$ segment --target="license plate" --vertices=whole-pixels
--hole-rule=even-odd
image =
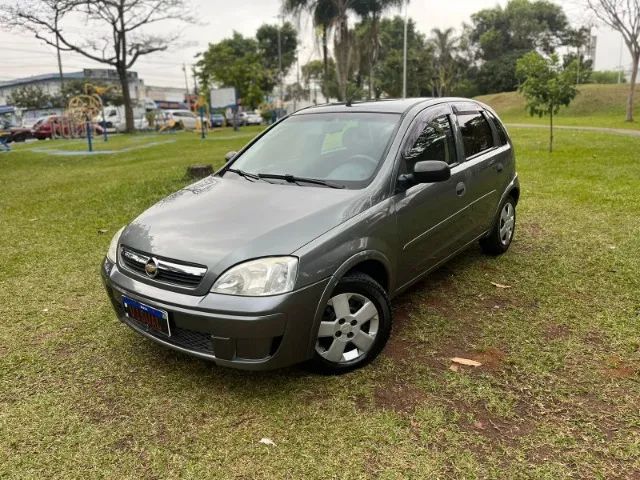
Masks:
[[[168,314],[166,311],[155,308],[132,299],[123,295],[122,300],[126,316],[133,319],[142,324],[149,330],[168,336],[172,335],[171,334],[169,323]]]

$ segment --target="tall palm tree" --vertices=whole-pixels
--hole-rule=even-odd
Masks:
[[[380,47],[380,20],[384,12],[393,7],[398,7],[404,4],[406,0],[358,0],[354,5],[353,9],[364,21],[368,23],[368,38],[369,46],[367,50],[369,76],[368,80],[369,98],[374,98],[374,72],[379,57]]]
[[[436,87],[439,97],[449,93],[455,79],[457,71],[457,67],[455,57],[458,47],[458,43],[459,39],[455,36],[455,31],[452,27],[443,31],[435,27],[432,31],[432,35],[430,42],[434,49],[436,68],[438,83]]]
[[[334,30],[334,46],[337,76],[340,96],[344,99],[346,98],[349,75],[353,60],[353,32],[349,29],[348,18],[349,14],[360,0],[283,0],[283,11],[290,13],[300,13],[305,10],[311,14],[316,27],[322,28],[323,46],[323,57],[324,65],[328,70],[328,37],[330,30]],[[325,71],[325,75],[329,72]]]
[[[331,28],[334,26],[337,15],[334,0],[283,0],[283,11],[288,14],[298,15],[305,11],[311,14],[314,27],[321,30],[322,49],[323,61],[323,76],[325,80],[330,76],[328,70],[329,66],[328,39]],[[328,101],[326,90],[324,94]]]

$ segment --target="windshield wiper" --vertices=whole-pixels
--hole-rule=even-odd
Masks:
[[[344,189],[345,186],[336,184],[322,180],[318,179],[309,178],[301,177],[297,177],[293,175],[287,174],[282,175],[278,174],[268,174],[258,173],[257,177],[261,179],[275,179],[284,180],[289,183],[296,183],[300,182],[313,184],[325,186],[331,188],[340,189]]]
[[[226,171],[234,173],[241,176],[246,179],[251,181],[256,180],[260,180],[259,176],[255,174],[249,173],[239,169],[228,168]]]

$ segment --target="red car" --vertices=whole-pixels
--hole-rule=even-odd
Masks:
[[[82,122],[78,123],[74,120],[64,116],[51,115],[49,116],[40,118],[33,126],[31,132],[34,138],[41,140],[52,138],[53,134],[57,137],[63,137],[67,138],[74,137],[86,137],[86,124]],[[103,134],[103,130],[101,126],[96,124],[92,124],[92,132],[95,136]]]
[[[9,121],[0,119],[0,132],[2,135],[4,143],[19,142],[23,142],[28,139],[32,137],[31,129],[15,126]]]

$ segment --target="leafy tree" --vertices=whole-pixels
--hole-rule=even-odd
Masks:
[[[630,81],[630,86],[627,104],[626,121],[631,122],[634,120],[634,103],[635,89],[637,81],[640,62],[640,0],[587,0],[588,6],[603,23],[621,33],[632,59],[632,69]]]
[[[510,0],[504,8],[500,6],[482,10],[472,15],[472,24],[468,38],[474,43],[477,50],[477,58],[481,63],[478,79],[478,85],[481,93],[508,91],[514,90],[517,86],[516,69],[517,60],[526,53],[535,50],[548,54],[553,53],[557,47],[563,44],[568,27],[567,19],[562,7],[545,0]]]
[[[54,104],[52,96],[44,92],[44,91],[41,87],[33,85],[26,85],[17,88],[9,95],[7,100],[8,104],[25,109],[34,109],[51,108]]]
[[[573,80],[578,84],[582,84],[589,83],[593,72],[593,60],[586,60],[584,55],[580,53],[579,57],[577,53],[569,53],[564,55],[562,61],[564,67],[566,68],[573,64],[576,66],[576,78]]]
[[[335,64],[332,58],[328,58],[328,72],[325,76],[324,69],[324,62],[321,60],[314,60],[302,66],[301,69],[303,80],[307,88],[311,91],[310,86],[312,82],[320,85],[322,94],[326,99],[331,98],[338,98],[339,94],[337,80],[335,72]],[[312,99],[317,102],[316,98]]]
[[[140,57],[165,50],[178,38],[178,34],[160,30],[159,25],[168,21],[189,23],[193,21],[187,13],[187,0],[13,0],[4,4],[2,19],[4,23],[20,27],[33,33],[37,39],[60,50],[75,52],[93,61],[113,67],[116,71],[120,81],[125,109],[126,130],[131,133],[134,129],[134,121],[128,73]],[[74,35],[67,27],[67,20],[73,21],[74,14],[82,14],[86,24],[81,35]],[[58,5],[53,16],[49,6],[52,2]],[[155,27],[155,34],[147,30],[150,24]],[[86,35],[87,30],[94,35]]]
[[[576,79],[577,83],[588,83],[593,67],[593,60],[585,60],[585,54],[591,43],[591,28],[583,26],[578,28],[568,28],[565,37],[564,44],[570,50],[575,49],[575,52],[571,52],[564,56],[563,61],[564,66],[566,67],[575,61],[577,66],[577,75]]]
[[[265,93],[271,90],[275,84],[274,79],[266,68],[260,55],[257,41],[243,36],[239,32],[234,32],[232,38],[225,39],[215,44],[210,44],[207,50],[200,54],[200,58],[196,65],[197,73],[200,84],[204,90],[209,89],[214,83],[222,87],[235,87],[238,97],[242,99],[243,104],[248,105],[254,108],[262,103]]]
[[[396,16],[390,19],[382,19],[380,26],[380,35],[381,43],[380,60],[376,69],[376,97],[384,96],[395,97],[402,97],[403,56],[403,42],[404,18]],[[414,20],[409,20],[407,28],[407,96],[430,96],[432,92],[433,81],[435,73],[433,66],[433,56],[432,47],[428,45],[423,34],[417,31]]]
[[[207,50],[199,55],[199,60],[196,65],[196,74],[204,91],[209,90],[214,83],[223,87],[235,87],[238,95],[242,99],[244,104],[254,108],[261,104],[266,94],[272,91],[280,81],[280,61],[278,39],[279,34],[283,77],[289,71],[296,59],[297,41],[297,33],[291,23],[287,22],[281,26],[264,24],[257,30],[256,39],[243,36],[235,31],[232,37],[215,44],[210,44]]]
[[[562,106],[568,106],[578,93],[575,85],[576,63],[572,64],[569,68],[565,68],[561,65],[557,55],[553,54],[549,57],[544,57],[536,52],[530,52],[521,58],[517,63],[517,75],[521,82],[519,90],[524,96],[527,102],[527,108],[530,114],[540,116],[549,115],[550,121],[550,131],[549,152],[553,152],[553,118]]]
[[[280,48],[282,64],[282,73],[285,77],[296,59],[296,52],[298,45],[296,30],[290,22],[285,22],[282,26],[265,24],[258,29],[256,35],[256,39],[258,43],[258,52],[262,59],[264,65],[274,79],[279,76],[280,61],[279,48]],[[280,47],[278,40],[279,32],[280,34]]]

